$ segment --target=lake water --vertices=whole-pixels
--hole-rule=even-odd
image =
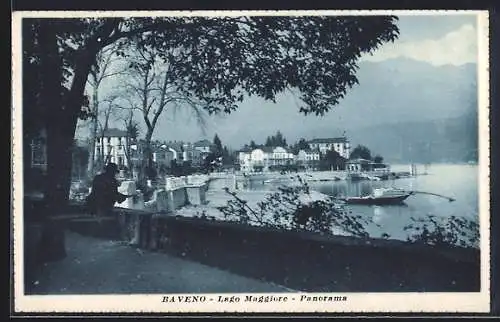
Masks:
[[[435,193],[456,199],[452,203],[444,198],[421,194],[411,195],[403,205],[389,206],[348,205],[348,209],[353,213],[361,216],[368,222],[367,231],[373,237],[379,237],[384,233],[395,239],[406,239],[407,234],[402,228],[411,222],[411,218],[422,218],[432,215],[439,217],[459,216],[478,221],[479,206],[478,189],[478,165],[471,165],[434,164],[429,166],[417,165],[418,176],[384,181],[363,181],[353,182],[349,181],[309,182],[310,187],[315,190],[333,196],[343,195],[348,196],[363,196],[371,193],[374,188],[391,187]],[[409,165],[391,165],[391,171],[409,171]],[[251,189],[273,189],[267,184],[253,183]]]

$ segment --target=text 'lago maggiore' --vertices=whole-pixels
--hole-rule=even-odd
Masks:
[[[247,295],[243,296],[233,295],[229,296],[225,295],[211,296],[199,296],[195,295],[191,296],[175,296],[163,296],[162,302],[171,303],[201,303],[210,302],[229,303],[252,302],[262,303],[277,302],[287,302],[291,301],[306,302],[330,302],[347,301],[347,296],[316,296],[306,295],[294,296],[284,295],[279,296],[265,295]]]

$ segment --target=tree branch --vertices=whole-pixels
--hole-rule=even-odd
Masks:
[[[104,45],[109,45],[115,42],[120,39],[125,38],[130,38],[134,36],[152,29],[153,28],[155,24],[154,23],[150,24],[142,25],[144,26],[128,31],[120,31],[119,24],[119,23],[123,21],[121,18],[118,22],[115,27],[110,34],[103,42]]]

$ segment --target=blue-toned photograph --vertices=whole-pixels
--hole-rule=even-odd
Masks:
[[[481,293],[489,283],[483,249],[488,243],[488,208],[484,208],[481,181],[488,170],[488,118],[481,76],[487,68],[478,12],[455,13],[333,14],[254,14],[202,15],[44,16],[28,15],[19,20],[20,91],[22,119],[18,119],[22,180],[15,185],[22,197],[21,225],[23,264],[23,295],[97,295],[156,294],[165,305],[186,301],[222,303],[319,302],[329,305],[349,301],[349,293]]]

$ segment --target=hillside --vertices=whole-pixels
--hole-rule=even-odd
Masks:
[[[417,162],[421,163],[434,162],[460,162],[477,161],[478,145],[478,127],[477,118],[474,113],[468,113],[461,116],[438,120],[414,122],[388,123],[384,125],[368,127],[354,131],[351,136],[352,144],[362,144],[367,146],[375,153],[382,154],[387,162]]]

